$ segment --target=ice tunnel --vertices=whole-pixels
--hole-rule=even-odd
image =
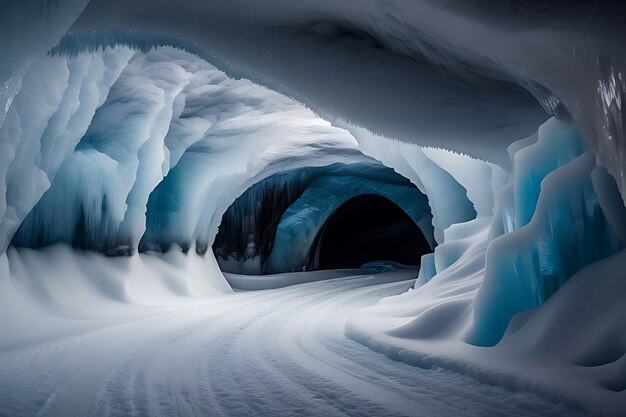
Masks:
[[[409,415],[485,415],[622,416],[626,402],[626,86],[626,3],[534,0],[466,1],[202,0],[6,0],[0,10],[0,415],[234,415]]]
[[[351,199],[339,207],[326,221],[315,238],[307,264],[308,270],[325,269],[358,268],[369,262],[378,261],[391,261],[406,265],[419,265],[421,256],[431,251],[428,241],[413,220],[398,206],[386,198],[371,194],[364,194]]]
[[[320,237],[329,232],[336,233],[337,218],[344,218],[339,222],[347,226],[348,219],[342,215],[355,201],[357,210],[350,217],[352,224],[346,231],[353,240],[361,233],[373,232],[377,226],[380,240],[376,246],[388,244],[391,237],[406,239],[409,254],[399,255],[405,251],[398,247],[396,256],[389,250],[384,258],[370,257],[375,254],[361,245],[364,261],[359,264],[354,257],[339,263],[357,268],[369,261],[405,261],[412,265],[418,265],[421,255],[432,250],[436,245],[430,204],[427,196],[406,178],[377,161],[362,155],[355,155],[353,163],[339,163],[313,168],[303,168],[275,174],[253,185],[240,196],[224,213],[212,248],[220,266],[226,273],[265,274],[323,269],[329,269],[328,264],[321,265],[315,253],[327,239]],[[470,207],[468,221],[475,213]],[[384,237],[386,227],[391,235]],[[377,219],[382,223],[375,226]],[[466,205],[471,205],[466,197]]]

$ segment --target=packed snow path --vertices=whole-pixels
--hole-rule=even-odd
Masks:
[[[403,271],[369,276],[350,276],[273,290],[240,293],[209,300],[195,301],[189,306],[73,336],[0,353],[0,416],[260,416],[314,415],[319,416],[574,416],[575,412],[525,393],[514,393],[501,388],[481,384],[467,377],[441,370],[424,370],[393,361],[346,338],[343,332],[345,321],[355,308],[375,302],[383,296],[407,291],[415,273]]]

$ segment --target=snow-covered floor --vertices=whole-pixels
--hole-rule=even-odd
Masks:
[[[220,296],[124,323],[111,325],[81,334],[0,352],[0,416],[212,416],[216,415],[239,416],[347,415],[372,416],[412,415],[419,416],[574,416],[578,413],[530,394],[482,384],[468,377],[438,369],[426,370],[393,361],[345,337],[344,324],[355,308],[374,303],[383,296],[401,293],[413,285],[414,271],[398,271],[374,275],[348,276],[277,289]]]

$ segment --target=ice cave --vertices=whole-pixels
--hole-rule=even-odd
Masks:
[[[0,417],[170,416],[626,416],[626,3],[620,1],[474,0],[302,0],[0,0]]]

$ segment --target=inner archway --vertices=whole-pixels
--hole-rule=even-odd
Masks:
[[[373,194],[364,194],[351,199],[338,208],[327,220],[319,232],[311,249],[308,264],[308,269],[358,268],[370,261],[390,261],[408,265],[418,265],[422,255],[432,251],[428,242],[420,229],[410,217],[399,207],[387,198]]]

